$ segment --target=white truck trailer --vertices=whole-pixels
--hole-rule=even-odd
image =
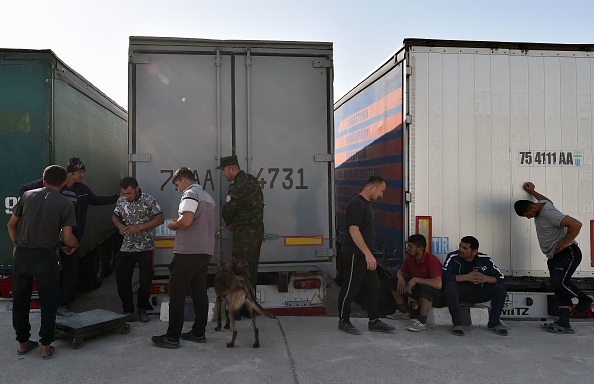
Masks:
[[[261,251],[257,291],[257,297],[262,306],[277,314],[317,314],[326,312],[323,303],[327,277],[335,277],[335,256],[333,139],[332,43],[259,41],[235,41],[145,37],[130,37],[129,53],[129,138],[130,174],[137,178],[143,191],[155,197],[161,206],[167,219],[176,218],[180,195],[170,181],[174,170],[185,165],[195,170],[197,180],[216,202],[218,231],[215,253],[209,273],[213,275],[218,265],[231,259],[232,234],[224,228],[220,215],[229,184],[216,168],[222,156],[237,155],[242,169],[258,178],[263,188],[265,204],[264,214],[265,236]],[[151,303],[157,311],[166,296],[174,234],[166,228],[167,222],[156,230],[155,273]]]
[[[335,103],[337,218],[343,218],[345,204],[371,174],[377,173],[387,179],[388,188],[384,200],[375,205],[377,219],[375,252],[383,269],[395,274],[404,256],[404,240],[412,233],[423,233],[430,239],[431,251],[443,261],[448,252],[456,250],[461,236],[472,235],[478,238],[481,251],[492,256],[497,266],[504,272],[509,293],[503,317],[543,317],[555,312],[545,257],[540,250],[533,222],[517,216],[512,208],[515,200],[531,198],[522,188],[524,182],[533,181],[538,191],[551,199],[559,210],[580,220],[584,224],[577,240],[584,257],[574,277],[585,291],[594,289],[593,213],[594,209],[593,115],[594,107],[594,45],[581,45],[405,39],[401,48]]]

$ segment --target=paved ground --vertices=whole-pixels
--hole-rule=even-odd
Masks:
[[[59,340],[54,343],[56,350],[53,360],[42,360],[38,349],[25,356],[17,356],[10,313],[0,313],[0,360],[2,364],[0,384],[23,383],[187,383],[203,382],[216,383],[383,383],[394,382],[443,384],[474,383],[488,384],[523,383],[594,383],[594,361],[591,357],[594,344],[594,322],[574,322],[575,335],[559,335],[543,332],[536,321],[508,321],[510,337],[498,336],[484,328],[468,328],[465,337],[452,336],[449,327],[434,327],[418,334],[406,331],[409,320],[389,321],[398,328],[394,334],[380,334],[367,332],[365,318],[354,318],[353,323],[363,331],[359,336],[346,335],[337,329],[337,317],[283,317],[276,320],[258,317],[261,348],[252,349],[253,335],[250,321],[238,321],[238,336],[235,349],[225,348],[230,336],[230,331],[214,332],[214,324],[208,324],[206,344],[183,342],[179,350],[166,350],[152,346],[150,336],[165,333],[167,325],[153,316],[148,324],[131,323],[131,332],[123,335],[116,332],[86,340],[81,349],[74,349],[68,340]],[[118,310],[120,305],[109,278],[100,290],[80,295],[73,309],[80,310],[99,308]],[[31,315],[33,340],[37,340],[40,318],[37,312]]]

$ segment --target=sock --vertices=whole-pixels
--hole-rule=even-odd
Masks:
[[[559,311],[559,319],[557,320],[557,324],[564,327],[569,327],[569,308],[559,308],[558,313]]]
[[[417,319],[423,324],[425,324],[427,320],[427,316],[425,316],[419,315]]]
[[[402,313],[408,313],[408,306],[405,304],[398,304],[398,310]]]

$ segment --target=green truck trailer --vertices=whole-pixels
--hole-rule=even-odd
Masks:
[[[0,218],[0,310],[12,308],[10,296],[13,245],[6,229],[6,225],[18,200],[18,187],[24,183],[40,178],[45,167],[51,164],[66,165],[70,157],[80,157],[85,163],[87,170],[84,181],[97,194],[111,194],[119,192],[119,180],[127,174],[127,112],[93,85],[65,64],[50,50],[0,49],[0,161],[2,165],[2,181],[0,185],[0,198],[4,203],[4,211]],[[89,208],[84,238],[80,248],[81,266],[80,283],[90,287],[97,287],[104,276],[110,273],[118,243],[118,235],[111,221],[112,206],[94,207]]]

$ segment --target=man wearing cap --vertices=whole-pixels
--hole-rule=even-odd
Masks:
[[[76,226],[73,227],[73,232],[79,243],[82,243],[86,222],[87,211],[89,205],[97,206],[115,204],[120,194],[106,195],[97,195],[86,185],[82,181],[84,177],[86,169],[84,163],[78,158],[74,157],[69,160],[66,168],[67,172],[67,180],[60,192],[73,204],[76,216]],[[78,282],[79,262],[79,256],[77,251],[68,256],[61,252],[60,291],[60,305],[57,314],[61,316],[67,316],[71,314],[69,305],[74,299],[76,286]],[[19,187],[19,196],[22,196],[24,192],[29,190],[43,187],[43,180],[39,179],[23,185]]]
[[[247,261],[250,281],[255,289],[257,282],[257,276],[261,245],[264,233],[263,214],[264,202],[262,189],[256,177],[241,170],[236,155],[221,158],[220,165],[217,169],[221,169],[223,175],[230,183],[225,203],[222,209],[222,216],[226,226],[233,234],[233,245],[232,256],[234,261],[243,259]]]

